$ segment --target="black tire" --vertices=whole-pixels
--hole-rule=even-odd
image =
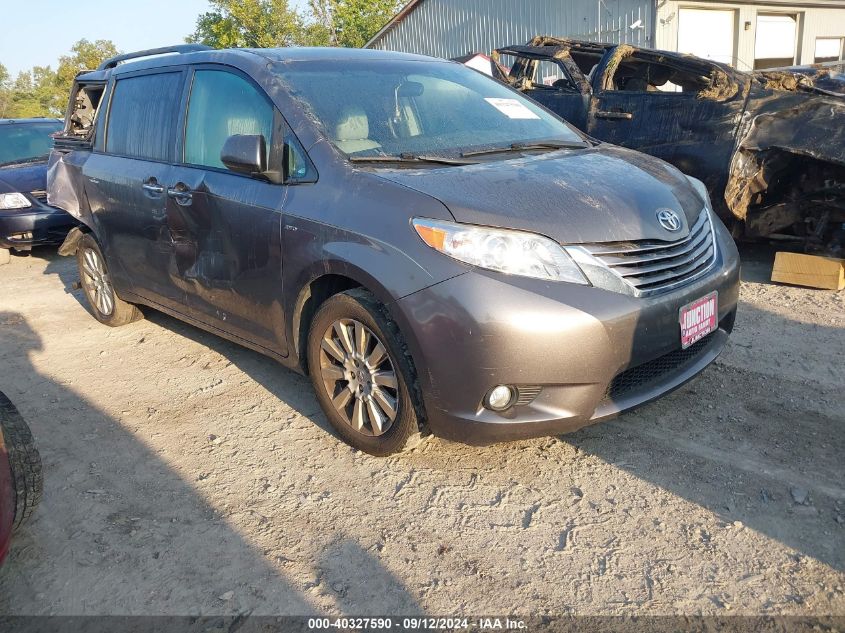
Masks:
[[[11,253],[10,249],[0,248],[0,265],[5,265],[10,263],[11,259]]]
[[[15,497],[13,530],[17,530],[32,514],[42,498],[43,490],[43,480],[42,463],[30,429],[14,406],[5,395],[0,392],[0,435],[5,446],[10,463]]]
[[[99,246],[93,236],[86,233],[82,238],[79,243],[76,255],[81,285],[93,316],[102,323],[111,327],[119,327],[141,319],[143,315],[137,307],[120,299],[112,284],[106,261]],[[100,268],[98,272],[92,274],[92,256]]]
[[[353,447],[375,456],[385,456],[402,450],[410,436],[418,431],[421,408],[416,393],[416,381],[413,365],[398,327],[391,319],[385,307],[368,291],[361,289],[353,289],[333,296],[324,302],[316,312],[309,329],[307,357],[310,377],[318,400],[329,421],[343,440]],[[374,428],[372,412],[365,411],[370,429],[360,431],[333,404],[334,393],[330,394],[321,372],[327,358],[322,347],[324,337],[335,324],[342,320],[356,321],[370,329],[369,334],[376,336],[375,345],[370,338],[371,348],[381,341],[395,378],[396,387],[387,387],[385,393],[391,392],[391,401],[395,406],[395,417],[388,429],[379,435],[368,434]],[[346,384],[350,389],[350,381],[339,381],[337,385]],[[356,395],[350,401],[354,410]],[[341,385],[337,394],[344,390]]]

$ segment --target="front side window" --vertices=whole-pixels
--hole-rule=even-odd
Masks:
[[[492,79],[462,65],[452,63],[385,60],[378,62],[305,62],[279,64],[275,67],[291,93],[320,124],[326,137],[340,150],[351,157],[397,156],[405,153],[448,156],[486,148],[541,141],[582,142],[581,136],[564,122],[527,98]]]
[[[172,160],[174,134],[178,117],[178,108],[181,100],[182,76],[181,71],[132,77],[116,81],[110,107],[106,144],[106,151],[117,155],[163,161]]]
[[[624,58],[617,67],[612,77],[612,81],[608,89],[631,92],[657,92],[684,93],[696,95],[711,88],[713,81],[708,67],[691,67],[681,68],[668,62],[651,61],[650,59],[633,55]]]
[[[0,166],[10,164],[31,162],[47,159],[53,145],[51,134],[60,130],[62,126],[59,121],[38,123],[17,123],[0,125]]]
[[[553,88],[571,90],[575,90],[575,87],[558,64],[550,60],[540,60],[536,63],[533,81],[533,87],[538,88]]]
[[[221,160],[221,151],[227,139],[234,135],[264,135],[269,154],[273,125],[273,107],[264,95],[257,90],[251,83],[239,76],[225,71],[209,70],[198,70],[195,74],[190,96],[185,141],[184,161],[189,164],[212,167],[225,168]]]

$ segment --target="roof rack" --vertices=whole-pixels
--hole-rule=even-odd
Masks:
[[[97,68],[97,70],[103,70],[115,68],[119,63],[134,59],[151,56],[172,53],[179,53],[179,54],[209,50],[213,50],[213,47],[199,44],[185,44],[183,45],[178,45],[163,47],[118,55],[104,60]]]

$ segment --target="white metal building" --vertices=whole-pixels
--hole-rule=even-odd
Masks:
[[[741,69],[765,68],[845,59],[845,0],[747,0],[742,2],[699,0],[412,0],[368,43],[367,47],[419,53],[443,57],[455,57],[474,52],[489,52],[498,47],[526,42],[535,35],[569,36],[588,40],[630,44],[692,54],[729,63]]]

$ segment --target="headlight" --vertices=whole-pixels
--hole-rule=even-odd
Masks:
[[[30,202],[23,194],[15,192],[16,193],[8,193],[0,194],[0,210],[6,210],[27,208],[31,206]]]
[[[582,272],[558,243],[544,236],[521,231],[491,228],[427,219],[413,219],[413,226],[425,243],[436,250],[464,263],[503,273],[553,281],[561,281],[580,284],[589,284]]]

